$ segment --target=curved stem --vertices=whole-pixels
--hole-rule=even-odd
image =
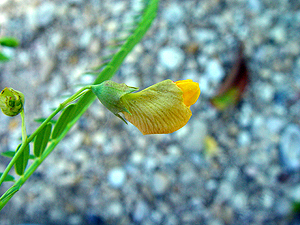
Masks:
[[[21,115],[22,123],[22,144],[11,160],[10,162],[3,173],[0,179],[0,187],[1,185],[11,169],[20,155],[21,155],[23,151],[29,142],[27,140],[26,128],[25,123],[25,116],[24,109],[23,109],[20,114]]]
[[[26,129],[25,120],[25,116],[24,109],[23,109],[20,114],[21,115],[22,123],[22,143],[26,142],[27,138]]]
[[[6,177],[18,158],[24,150],[25,148],[49,121],[58,113],[70,103],[74,101],[84,94],[85,92],[91,88],[90,84],[89,86],[84,87],[79,90],[73,95],[60,104],[56,110],[52,112],[52,113],[27,139],[26,131],[24,115],[24,111],[23,109],[21,113],[22,123],[22,144],[21,146],[9,163],[2,175],[0,179],[0,187]]]

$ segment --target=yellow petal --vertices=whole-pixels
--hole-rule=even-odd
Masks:
[[[190,79],[186,80],[184,80],[176,81],[175,84],[183,91],[183,95],[184,103],[188,107],[192,105],[196,102],[200,95],[200,91],[199,84],[196,82],[194,82]]]
[[[165,134],[174,132],[184,126],[190,118],[192,114],[189,108],[183,103],[183,92],[172,80],[165,80],[136,93],[127,94],[121,97],[122,104],[127,108],[130,113],[124,112],[125,118],[139,129],[144,134]]]

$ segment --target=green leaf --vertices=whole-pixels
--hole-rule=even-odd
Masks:
[[[3,37],[1,38],[0,39],[0,45],[10,47],[17,47],[19,45],[19,41],[16,38],[12,37]]]
[[[5,157],[12,158],[13,158],[14,154],[15,156],[15,151],[4,151],[6,152],[2,152],[1,155]]]
[[[3,61],[1,62],[5,62],[9,60],[10,58],[5,55],[1,52],[0,53],[0,62]]]
[[[67,126],[70,121],[74,118],[76,110],[76,104],[72,104],[65,108],[65,109],[62,113],[54,127],[52,134],[52,139],[55,139],[60,136]]]
[[[49,122],[37,135],[35,138],[34,145],[34,154],[36,157],[40,157],[44,151],[46,147],[50,137],[52,126],[51,122],[50,124]]]
[[[2,152],[0,155],[5,156],[3,157],[13,158],[14,154],[15,156],[15,151],[5,151],[7,152]],[[36,157],[35,156],[30,154],[29,157],[29,159],[35,159]]]
[[[14,182],[15,180],[16,179],[12,176],[8,174],[5,178],[4,181],[5,182]],[[1,177],[3,173],[0,173],[0,177]]]
[[[23,175],[27,165],[29,158],[29,145],[27,145],[17,160],[16,159],[15,166],[15,170],[17,174],[21,176],[22,175]],[[21,146],[21,144],[20,144],[17,149],[16,152],[19,151],[19,150]]]
[[[47,118],[38,118],[33,120],[36,122],[39,123],[43,123]],[[54,124],[58,121],[56,120],[50,120],[49,122],[53,124]]]

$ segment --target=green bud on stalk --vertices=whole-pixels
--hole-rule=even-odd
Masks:
[[[6,88],[3,89],[0,94],[0,107],[2,111],[5,115],[13,117],[14,116],[18,115],[23,109],[24,104],[25,100],[24,94],[11,88],[6,87]]]

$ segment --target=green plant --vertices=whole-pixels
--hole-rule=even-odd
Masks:
[[[59,105],[51,114],[48,118],[37,120],[42,123],[31,135],[27,136],[25,123],[23,106],[25,102],[24,96],[22,93],[11,88],[5,88],[0,94],[0,107],[3,113],[9,116],[21,115],[22,123],[22,142],[15,151],[10,151],[2,153],[3,156],[10,157],[11,159],[4,172],[0,174],[0,185],[4,182],[15,182],[0,198],[0,211],[39,166],[55,148],[59,142],[63,139],[71,128],[91,105],[96,98],[100,100],[104,106],[126,123],[126,120],[118,113],[123,113],[126,119],[134,125],[144,134],[157,134],[174,132],[184,126],[188,121],[192,115],[190,106],[196,102],[200,94],[199,84],[191,80],[187,80],[174,82],[170,80],[166,80],[153,85],[137,93],[131,93],[139,89],[134,87],[130,87],[125,84],[119,84],[108,80],[111,79],[126,57],[145,34],[156,16],[159,0],[151,0],[146,2],[144,10],[136,27],[114,55],[111,55],[108,63],[101,65],[97,68],[101,72],[95,72],[97,76],[93,84],[83,87],[74,94]],[[17,180],[9,174],[13,166],[19,178]],[[33,154],[30,156],[30,143],[33,142]],[[57,121],[53,121],[53,117],[62,112]],[[26,168],[30,159],[33,162]]]
[[[4,171],[1,175],[0,181],[0,185],[4,182],[13,182],[13,184],[0,198],[0,211],[32,174],[54,149],[59,142],[63,139],[71,128],[91,105],[96,98],[95,96],[89,87],[84,87],[77,92],[62,103],[53,111],[49,117],[43,120],[41,124],[31,135],[27,136],[24,117],[24,109],[20,113],[22,120],[22,143],[17,147],[16,151],[5,152],[1,155],[12,158]],[[113,55],[109,57],[109,62],[96,68],[102,71],[96,73],[97,76],[93,84],[100,84],[105,81],[111,79],[119,68],[125,58],[132,50],[137,43],[139,43],[151,25],[152,22],[156,17],[159,0],[151,0],[149,1],[145,1],[145,7],[135,28],[127,38],[123,44],[118,45],[118,51]],[[18,43],[14,38],[1,38],[0,43],[2,45],[16,47]],[[14,165],[19,178],[17,179],[8,174]],[[0,52],[0,61],[7,61],[9,58]],[[33,155],[30,155],[29,143],[33,141]],[[61,115],[55,123],[53,123],[53,117],[61,112],[62,111]],[[27,168],[28,160],[32,161]],[[4,99],[7,95],[3,95]],[[78,102],[74,103],[75,99]]]

